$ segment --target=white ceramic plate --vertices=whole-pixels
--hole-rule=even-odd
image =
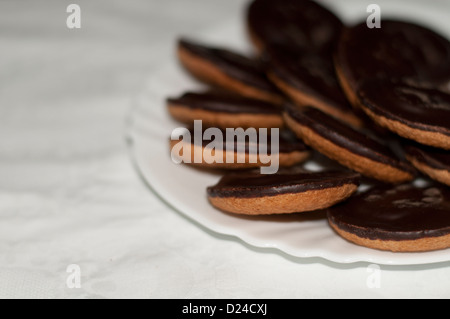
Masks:
[[[378,251],[354,245],[337,236],[328,225],[325,218],[311,214],[257,218],[230,215],[217,211],[207,201],[206,188],[216,183],[221,176],[203,172],[183,165],[176,165],[171,161],[168,143],[172,130],[181,125],[171,120],[166,110],[165,99],[169,96],[176,96],[189,89],[199,89],[203,86],[196,82],[179,67],[175,55],[168,57],[163,68],[152,76],[144,91],[137,99],[128,121],[128,136],[133,159],[140,173],[154,191],[173,208],[195,221],[215,232],[237,237],[249,244],[257,247],[274,248],[296,257],[319,257],[338,263],[366,262],[389,265],[404,265],[425,264],[450,261],[450,250],[425,253],[403,254]],[[383,16],[393,15],[426,23],[450,37],[449,3],[445,1],[390,1],[377,1],[382,9]],[[196,38],[214,44],[227,46],[245,52],[251,49],[246,37],[241,17],[235,17],[225,24],[212,29],[207,34],[189,35]],[[370,1],[335,1],[321,1],[326,4],[331,3],[334,10],[347,22],[355,22],[367,17],[366,9]],[[308,168],[317,168],[314,163],[307,163]]]

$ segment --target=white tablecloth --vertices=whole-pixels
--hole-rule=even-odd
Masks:
[[[364,263],[341,265],[318,259],[298,259],[270,250],[253,248],[239,241],[215,234],[183,217],[166,206],[150,191],[136,173],[131,163],[124,138],[125,117],[135,96],[143,87],[146,80],[172,52],[177,35],[200,31],[236,15],[242,15],[244,0],[77,0],[81,8],[82,29],[69,30],[66,25],[68,1],[18,0],[1,0],[0,5],[0,298],[357,298],[450,297],[450,263],[405,267],[381,266],[378,289],[369,284],[374,270]],[[68,265],[78,265],[81,276],[79,288],[70,288],[74,273],[67,273]]]

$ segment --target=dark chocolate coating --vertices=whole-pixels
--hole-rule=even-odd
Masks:
[[[265,196],[275,196],[283,194],[293,194],[316,190],[321,190],[338,187],[351,184],[358,186],[360,181],[360,175],[355,173],[341,172],[331,172],[309,173],[302,173],[263,175],[253,173],[241,174],[232,174],[224,176],[217,185],[208,188],[207,192],[210,197],[214,197],[227,198],[231,197],[244,198],[253,198]]]
[[[407,240],[415,240],[430,237],[438,237],[450,234],[450,188],[438,185],[434,185],[427,188],[418,188],[412,185],[402,185],[397,187],[379,186],[367,192],[353,197],[346,202],[329,209],[328,214],[330,222],[342,230],[356,235],[361,238],[398,241]]]
[[[266,56],[269,65],[268,69],[276,76],[284,82],[302,93],[325,103],[330,106],[345,112],[352,113],[352,108],[347,99],[338,81],[335,71],[334,65],[331,54],[325,53],[311,53],[294,51],[292,48],[287,48],[279,46],[269,46],[266,52]]]
[[[340,68],[350,86],[355,92],[360,84],[367,79],[379,78],[388,79],[406,79],[410,82],[426,84],[430,86],[440,86],[450,81],[450,42],[442,36],[427,28],[416,24],[406,22],[390,20],[383,20],[381,29],[370,29],[365,22],[345,30],[339,42],[336,58],[337,67]]]
[[[436,132],[450,136],[450,94],[436,89],[428,88],[423,88],[398,82],[383,80],[371,80],[365,82],[358,91],[358,95],[362,104],[371,111],[380,116],[397,121],[414,128],[427,131]]]
[[[309,107],[301,109],[289,104],[286,109],[290,117],[300,124],[307,127],[312,130],[317,134],[336,145],[347,150],[352,153],[379,162],[386,164],[404,171],[413,173],[415,171],[408,164],[400,161],[388,147],[371,138],[367,135],[354,129],[340,121],[314,108]]]
[[[182,106],[192,109],[199,109],[221,113],[244,114],[281,114],[281,110],[272,104],[264,101],[253,99],[231,94],[211,92],[201,93],[188,92],[177,98],[169,98],[167,103]]]
[[[441,170],[445,170],[450,171],[450,151],[419,145],[408,145],[404,148],[407,155],[428,166],[434,169]]]
[[[343,26],[342,22],[332,12],[315,2],[306,0],[254,0],[248,8],[247,17],[248,25],[251,33],[265,48],[269,45],[281,45],[287,47],[292,47],[307,52],[331,52],[338,38]]]
[[[277,94],[279,94],[278,89],[267,79],[264,68],[258,60],[249,58],[243,55],[221,48],[215,48],[196,43],[182,38],[179,42],[179,47],[202,59],[209,62],[219,69],[224,73],[230,77],[245,84],[261,90]]]
[[[280,153],[304,152],[310,150],[308,146],[306,145],[300,140],[292,136],[290,132],[286,132],[282,131],[279,137],[279,145],[278,149]],[[255,147],[250,147],[251,145],[247,137],[244,143],[238,141],[236,137],[233,145],[233,149],[237,151],[240,149],[238,146],[243,145],[244,149],[246,153],[252,153],[259,152],[260,143],[256,144],[256,150]],[[200,145],[204,148],[213,142],[213,140],[204,140],[202,139],[200,143],[194,139],[195,130],[191,128],[189,131],[191,138],[191,144],[196,145]],[[267,142],[267,150],[268,154],[271,154],[271,136],[267,136],[267,140],[263,142]],[[227,146],[226,141],[226,130],[220,129],[221,132],[224,139],[223,150],[226,150]],[[258,134],[258,143],[260,138]],[[204,133],[202,132],[202,138]],[[270,132],[268,130],[268,135]]]

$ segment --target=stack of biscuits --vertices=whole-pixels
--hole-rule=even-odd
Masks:
[[[215,208],[228,213],[250,215],[286,214],[326,210],[330,226],[341,236],[350,242],[370,248],[398,252],[419,252],[450,248],[450,41],[429,28],[406,21],[383,20],[380,28],[370,28],[365,21],[352,26],[345,25],[332,11],[313,1],[305,0],[252,0],[247,9],[248,37],[255,47],[255,55],[251,57],[223,48],[214,47],[185,38],[178,42],[178,58],[187,71],[210,87],[207,92],[186,92],[182,96],[167,98],[168,110],[173,118],[189,127],[197,120],[201,120],[204,128],[279,129],[282,133],[279,142],[278,162],[282,168],[277,174],[265,175],[254,169],[267,164],[246,145],[236,146],[232,155],[228,149],[215,150],[224,158],[246,159],[237,163],[215,163],[207,157],[193,165],[227,171],[219,183],[207,189],[208,199]],[[302,164],[315,152],[339,164],[340,169],[311,172],[303,169]],[[194,142],[186,147],[203,148],[208,144]],[[371,186],[362,192],[360,186],[362,179]],[[186,141],[171,141],[171,148]]]

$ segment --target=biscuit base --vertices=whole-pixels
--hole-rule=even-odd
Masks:
[[[351,109],[347,112],[342,111],[328,104],[293,87],[288,84],[273,73],[269,73],[269,77],[277,87],[292,99],[297,105],[301,107],[308,106],[315,107],[323,112],[332,116],[356,128],[362,128],[364,125],[363,121],[357,116],[352,113]]]
[[[357,190],[358,186],[351,184],[320,190],[313,190],[300,193],[288,194],[284,194],[273,196],[265,196],[254,198],[220,197],[209,197],[210,203],[215,207],[223,211],[243,215],[267,215],[282,214],[299,213],[319,210],[331,207],[347,199]]]
[[[364,175],[384,182],[396,184],[408,182],[414,179],[413,174],[388,165],[356,154],[346,149],[341,147],[322,137],[309,128],[301,125],[285,113],[285,121],[288,127],[290,127],[299,138],[303,139],[304,142],[321,153],[347,167]]]
[[[437,237],[428,237],[415,240],[402,240],[398,241],[390,240],[383,240],[379,239],[375,240],[361,237],[347,231],[340,229],[337,225],[330,221],[329,222],[330,226],[343,238],[357,245],[379,250],[397,252],[423,252],[439,250],[450,248],[450,235],[448,235]]]
[[[244,113],[238,114],[232,113],[216,112],[198,109],[193,109],[180,105],[168,104],[168,111],[173,118],[182,123],[189,124],[193,124],[195,120],[201,120],[204,127],[215,127],[223,129],[230,128],[254,128],[256,129],[265,128],[269,129],[274,128],[284,128],[284,122],[281,115],[273,114],[248,114]]]
[[[191,148],[191,154],[181,154],[176,158],[183,163],[199,167],[211,169],[226,169],[235,170],[257,168],[266,166],[270,166],[271,163],[262,163],[260,157],[256,154],[229,152],[221,150],[215,150],[204,153],[205,147],[185,143],[182,141],[175,140],[170,142],[170,149],[172,150],[174,146],[180,143],[184,143],[183,148]],[[280,168],[281,167],[291,167],[304,162],[310,157],[311,153],[310,151],[296,151],[288,153],[279,153],[278,158]],[[195,164],[195,152],[202,155],[201,162]],[[222,163],[217,163],[213,161],[217,158],[222,158]],[[226,163],[227,156],[233,159],[232,163]]]
[[[178,54],[179,58],[183,65],[194,75],[201,80],[210,84],[224,88],[237,93],[243,96],[265,101],[273,104],[279,106],[284,102],[284,98],[278,95],[267,92],[245,84],[234,79],[226,74],[213,64],[198,57],[187,50],[179,47]]]
[[[406,155],[407,160],[411,162],[411,164],[421,172],[433,179],[448,186],[450,186],[450,171],[446,170],[440,170],[427,165],[417,160],[411,156]]]

